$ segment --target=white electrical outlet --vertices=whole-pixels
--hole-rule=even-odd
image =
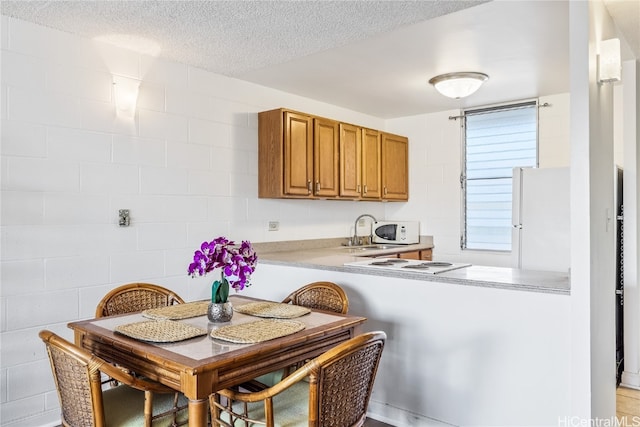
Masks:
[[[268,231],[278,231],[279,229],[279,221],[269,221],[268,224]]]

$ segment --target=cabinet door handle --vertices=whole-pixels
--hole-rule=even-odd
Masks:
[[[365,194],[366,196],[367,192],[367,186],[365,183],[364,188],[363,194]]]
[[[318,180],[316,183],[316,193],[317,195],[320,191],[320,184]]]
[[[312,190],[312,184],[311,180],[308,180],[307,184],[308,194],[311,194]]]
[[[387,195],[387,187],[384,187],[383,191],[384,195]]]
[[[357,186],[357,192],[360,193],[361,191],[361,186],[359,183]]]

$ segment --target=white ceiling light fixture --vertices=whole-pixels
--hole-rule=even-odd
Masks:
[[[487,74],[476,72],[456,72],[439,75],[434,77],[429,80],[429,84],[432,84],[438,92],[447,97],[457,99],[466,97],[477,91],[480,87],[489,77]]]

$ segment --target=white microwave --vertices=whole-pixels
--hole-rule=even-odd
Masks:
[[[419,243],[419,221],[378,221],[373,224],[373,243],[407,244],[414,244]]]

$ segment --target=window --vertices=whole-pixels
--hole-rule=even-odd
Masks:
[[[462,175],[464,232],[461,241],[462,249],[511,251],[512,181],[513,167],[537,167],[537,101],[521,103],[481,109],[465,110],[462,117],[464,131],[464,150]]]

